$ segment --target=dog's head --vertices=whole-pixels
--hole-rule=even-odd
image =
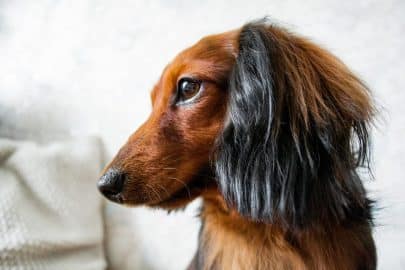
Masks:
[[[99,188],[106,197],[114,201],[130,205],[143,204],[168,208],[181,207],[207,190],[217,192],[232,209],[253,220],[300,225],[315,222],[337,222],[348,218],[363,217],[369,213],[369,204],[356,169],[367,162],[368,140],[368,123],[372,116],[373,109],[366,86],[349,71],[345,65],[329,53],[310,42],[288,32],[282,28],[260,21],[245,25],[241,29],[204,38],[195,45],[179,54],[166,68],[151,94],[153,110],[149,118],[129,139],[106,169],[99,182]]]

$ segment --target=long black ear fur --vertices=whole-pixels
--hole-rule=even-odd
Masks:
[[[215,162],[217,177],[220,189],[228,205],[234,208],[242,215],[252,220],[266,222],[280,222],[290,227],[303,226],[320,223],[333,223],[356,219],[371,221],[370,204],[357,171],[358,166],[368,165],[368,133],[367,122],[371,119],[372,111],[367,88],[339,61],[330,54],[309,42],[293,35],[278,27],[260,21],[245,25],[240,32],[239,41],[239,53],[229,79],[229,91],[228,118],[217,144]]]

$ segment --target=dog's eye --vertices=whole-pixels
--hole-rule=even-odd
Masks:
[[[178,102],[183,102],[190,101],[195,97],[196,97],[200,90],[201,86],[201,82],[197,80],[189,78],[182,78],[178,83],[177,91],[178,97]]]

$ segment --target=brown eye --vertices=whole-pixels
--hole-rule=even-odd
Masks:
[[[201,82],[198,81],[193,79],[187,78],[186,78],[179,80],[177,92],[178,96],[178,101],[181,102],[185,102],[190,100],[198,94],[200,90],[201,86]]]

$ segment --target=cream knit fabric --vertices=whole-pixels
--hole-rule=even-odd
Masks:
[[[103,248],[102,200],[96,189],[97,176],[101,169],[102,160],[101,143],[96,137],[78,140],[55,143],[43,146],[28,142],[18,142],[0,138],[0,269],[14,270],[37,269],[78,270],[83,269],[104,269],[106,265]]]

